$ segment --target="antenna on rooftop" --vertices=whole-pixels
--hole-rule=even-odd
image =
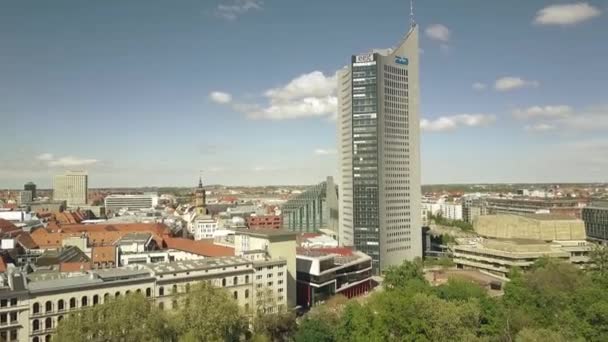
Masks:
[[[410,23],[411,27],[414,27],[416,25],[414,17],[414,0],[410,0]]]

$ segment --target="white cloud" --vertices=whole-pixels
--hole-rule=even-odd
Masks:
[[[573,25],[591,19],[600,15],[602,11],[584,2],[568,4],[551,5],[538,11],[534,23],[542,25]]]
[[[567,116],[571,114],[573,110],[570,106],[564,105],[557,105],[553,106],[534,106],[524,109],[517,109],[513,111],[513,115],[517,118],[523,119],[540,118],[556,118],[563,117]]]
[[[66,156],[58,159],[50,160],[48,164],[53,167],[66,167],[81,166],[85,166],[92,165],[98,163],[98,160],[94,159],[83,159],[70,156]]]
[[[221,104],[223,104],[230,103],[232,100],[232,96],[228,93],[218,91],[214,91],[209,94],[209,98],[214,102]]]
[[[282,87],[271,89],[265,92],[265,95],[272,100],[281,101],[289,100],[306,97],[323,97],[333,93],[336,88],[336,75],[328,77],[319,71],[314,71],[310,73],[301,75],[291,81],[286,85]]]
[[[48,161],[53,160],[53,154],[49,153],[45,153],[38,155],[36,158],[39,160],[44,161]]]
[[[337,97],[335,96],[336,88],[336,75],[328,76],[319,71],[314,71],[310,73],[301,75],[288,82],[286,85],[270,89],[264,92],[264,96],[267,102],[266,104],[250,103],[233,103],[232,108],[236,111],[246,114],[249,118],[256,119],[265,119],[276,120],[291,119],[311,117],[324,117],[330,120],[336,117]]]
[[[319,149],[315,149],[314,154],[317,155],[332,155],[337,153],[337,151],[333,149],[329,149],[317,148]]]
[[[480,90],[478,91],[485,90],[487,87],[487,85],[483,83],[479,82],[475,82],[474,84],[473,82],[472,88],[475,90]]]
[[[434,40],[440,41],[443,42],[448,42],[450,38],[450,33],[449,29],[445,26],[441,24],[434,24],[426,28],[425,32],[428,37]]]
[[[522,88],[539,87],[539,81],[532,81],[523,79],[519,77],[513,77],[509,76],[507,77],[503,77],[496,80],[495,85],[495,89],[499,91],[509,91]]]
[[[533,125],[525,125],[524,129],[530,131],[544,131],[555,130],[563,134],[573,134],[587,132],[603,132],[608,131],[608,106],[598,106],[577,110],[569,106],[563,105],[558,106],[535,106],[527,109],[514,111],[513,115],[518,118],[523,119],[541,119]]]
[[[468,127],[485,126],[493,123],[496,119],[495,115],[479,114],[459,114],[457,115],[440,117],[434,120],[422,119],[420,123],[420,126],[423,131],[432,132],[438,132],[451,131],[463,127]]]
[[[550,131],[556,129],[556,126],[551,124],[543,123],[539,123],[537,124],[524,126],[525,131],[536,132],[543,132]]]
[[[263,3],[261,0],[237,0],[227,1],[227,0],[218,5],[215,11],[216,16],[229,20],[235,20],[238,16],[243,14],[251,10],[261,10]]]

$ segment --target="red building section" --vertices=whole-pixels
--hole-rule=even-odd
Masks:
[[[249,216],[246,220],[247,227],[250,229],[282,229],[282,216],[270,215],[266,215],[264,216]]]

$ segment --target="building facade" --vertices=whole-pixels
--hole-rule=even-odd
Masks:
[[[372,259],[363,253],[345,248],[331,248],[311,249],[299,248],[297,256],[297,302],[299,306],[306,308],[314,306],[337,294],[341,294],[349,298],[367,293],[372,287]]]
[[[344,245],[352,243],[356,249],[371,256],[375,274],[388,267],[422,255],[421,238],[421,205],[419,140],[419,67],[418,26],[413,24],[406,36],[395,49],[377,50],[371,53],[352,56],[350,64],[338,72],[338,126],[340,191],[340,243]]]
[[[322,229],[329,229],[338,233],[338,205],[337,190],[332,177],[328,177],[326,181],[314,186],[284,203],[281,207],[282,223],[282,227],[287,230],[304,233],[305,232],[317,232]]]
[[[108,195],[104,200],[105,207],[107,213],[116,212],[121,209],[146,209],[153,208],[158,202],[158,196],[150,194],[144,194],[140,195]]]
[[[56,201],[66,201],[68,206],[76,206],[82,204],[87,204],[88,194],[88,174],[83,171],[69,171],[62,175],[56,175],[53,180],[53,199]]]
[[[246,224],[249,229],[282,229],[282,216],[276,215],[266,215],[256,216],[258,215],[253,215],[246,218]]]
[[[31,191],[32,194],[32,198],[35,199],[37,198],[36,188],[36,184],[32,182],[27,182],[29,183],[24,184],[24,190],[29,191]]]
[[[582,218],[584,222],[587,239],[593,241],[603,244],[608,244],[608,202],[594,202],[589,206],[582,209]]]
[[[63,318],[80,310],[104,303],[111,298],[138,293],[151,300],[163,310],[170,310],[180,308],[182,295],[188,293],[192,287],[201,282],[206,282],[214,286],[225,289],[233,300],[247,312],[252,315],[257,311],[267,308],[266,312],[274,312],[281,305],[286,305],[286,262],[253,261],[242,257],[222,257],[162,263],[130,265],[126,267],[98,270],[88,270],[75,272],[35,273],[8,272],[0,274],[0,341],[43,342],[50,341],[58,324]],[[283,294],[263,302],[257,307],[256,288],[266,288],[270,278],[273,282],[273,292],[268,295]]]
[[[33,198],[32,192],[29,190],[24,190],[19,192],[18,203],[21,204],[26,204],[32,202]]]

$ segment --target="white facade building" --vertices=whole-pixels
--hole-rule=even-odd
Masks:
[[[104,201],[107,212],[116,212],[122,209],[147,209],[154,208],[158,203],[158,195],[154,194],[137,194],[133,195],[110,195],[106,197]]]
[[[447,203],[443,203],[441,204],[440,205],[440,210],[442,217],[447,219],[454,220],[462,220],[463,218],[463,209],[461,204]]]
[[[87,204],[88,190],[88,174],[83,171],[69,171],[62,175],[56,175],[53,180],[53,200],[65,200],[68,206],[74,206],[82,204]]]

